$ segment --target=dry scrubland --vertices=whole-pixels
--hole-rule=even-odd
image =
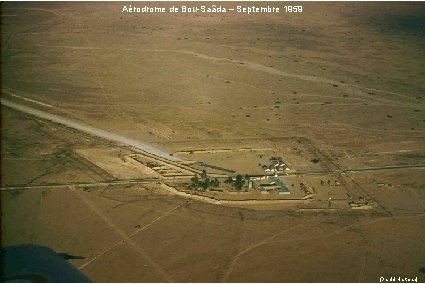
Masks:
[[[221,167],[258,173],[258,163],[264,163],[269,155],[277,153],[295,170],[308,172],[335,169],[363,169],[346,175],[347,191],[361,192],[372,198],[376,206],[373,210],[347,210],[344,187],[320,185],[320,180],[337,179],[331,174],[304,175],[303,179],[316,188],[314,200],[304,205],[263,204],[240,206],[215,205],[172,195],[164,185],[151,180],[128,180],[159,177],[148,168],[142,168],[130,157],[134,150],[2,106],[1,196],[3,245],[30,243],[48,246],[57,251],[85,257],[70,261],[95,282],[155,282],[159,281],[202,282],[228,281],[233,282],[377,282],[381,276],[418,277],[418,281],[425,281],[425,168],[425,69],[423,63],[425,56],[425,4],[419,3],[305,3],[303,14],[254,15],[216,14],[165,14],[159,15],[121,14],[121,3],[2,3],[1,66],[2,98],[145,142],[184,159],[199,160]],[[235,149],[245,147],[263,149],[256,152],[201,152],[205,150]],[[331,195],[343,210],[321,210]],[[302,177],[287,176],[288,184]],[[398,166],[402,168],[381,170],[385,166]]]

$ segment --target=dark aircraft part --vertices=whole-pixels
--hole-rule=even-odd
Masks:
[[[62,283],[66,282],[83,283],[92,282],[77,269],[67,262],[65,259],[79,259],[84,258],[79,256],[73,256],[66,253],[58,253],[47,247],[32,245],[17,245],[2,248],[0,253],[2,262],[1,267],[1,282],[36,282],[40,283],[45,282],[51,282]]]

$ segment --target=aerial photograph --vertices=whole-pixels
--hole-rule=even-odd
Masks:
[[[24,2],[0,2],[1,20],[1,252],[1,282],[72,282],[289,283],[418,283],[425,282],[425,2],[338,1],[330,2],[236,1]]]

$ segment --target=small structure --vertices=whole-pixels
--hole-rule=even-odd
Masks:
[[[153,166],[152,169],[156,171],[167,170],[167,167],[163,165],[159,165],[157,166]]]
[[[269,194],[270,191],[273,190],[277,189],[277,186],[274,184],[266,183],[268,184],[260,184],[258,188],[261,194]]]
[[[278,188],[277,189],[279,194],[290,194],[289,190],[288,189],[279,178],[278,178],[277,175],[270,177],[269,178],[270,183],[277,185]]]
[[[280,189],[280,186],[277,185],[272,183],[269,183],[265,184],[260,184],[258,188],[261,191],[278,190]]]
[[[372,208],[372,207],[368,200],[361,196],[359,196],[358,200],[351,200],[351,197],[349,202],[348,200],[348,203],[351,207],[352,209],[361,207],[370,208],[368,207]]]
[[[273,176],[268,176],[266,177],[267,183],[264,182],[259,185],[258,188],[261,194],[268,194],[272,190],[276,190],[280,196],[280,194],[290,194],[289,190],[278,177],[277,175]]]
[[[282,157],[272,157],[268,160],[270,161],[270,165],[269,166],[263,165],[263,168],[266,173],[274,173],[278,172],[282,173],[285,171],[290,171],[290,170],[284,162],[283,163]]]
[[[149,168],[156,169],[154,168],[160,169],[161,167],[161,165],[155,162],[147,162],[146,164]]]

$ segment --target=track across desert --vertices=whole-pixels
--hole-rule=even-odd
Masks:
[[[94,282],[379,282],[382,278],[400,277],[408,282],[425,282],[425,89],[425,4],[420,2],[302,2],[302,13],[284,12],[284,2],[254,2],[259,6],[280,7],[280,13],[217,13],[123,12],[123,2],[5,2],[1,4],[1,246],[32,244],[49,247],[56,252],[73,256],[68,262]],[[200,2],[142,2],[148,7],[162,7],[167,12],[174,5],[207,5]],[[224,8],[248,7],[252,2],[216,2]]]

